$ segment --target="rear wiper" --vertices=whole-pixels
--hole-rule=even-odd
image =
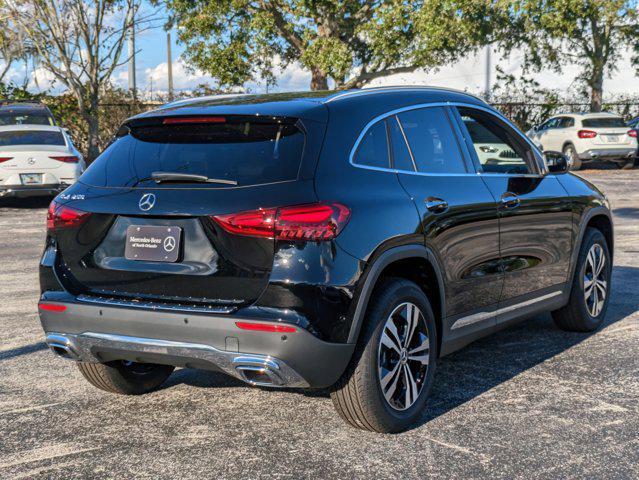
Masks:
[[[214,183],[237,186],[238,182],[234,180],[220,179],[210,178],[204,175],[191,174],[175,172],[153,172],[149,178],[157,183],[177,182],[180,183]]]

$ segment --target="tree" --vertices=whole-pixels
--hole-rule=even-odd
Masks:
[[[11,15],[5,3],[0,0],[0,58],[4,63],[0,72],[0,82],[4,82],[5,78],[11,67],[15,62],[21,60],[26,63],[33,55],[34,52],[32,46],[24,37],[18,29],[12,20]]]
[[[604,78],[616,70],[621,54],[627,51],[627,47],[635,48],[635,63],[639,54],[639,17],[637,0],[517,0],[514,10],[514,34],[506,42],[507,46],[523,46],[526,53],[526,66],[537,70],[547,67],[560,71],[565,65],[578,65],[582,68],[580,77],[589,91],[591,111],[597,112],[602,110]]]
[[[129,60],[122,57],[128,31],[132,24],[147,26],[152,17],[137,15],[142,0],[7,0],[13,21],[23,35],[32,44],[41,65],[54,76],[56,80],[68,88],[77,101],[80,114],[87,125],[89,160],[93,160],[99,153],[99,136],[100,130],[98,110],[100,94],[108,85],[115,69]]]
[[[311,90],[327,89],[330,78],[337,87],[358,87],[380,77],[436,66],[466,53],[490,40],[490,12],[493,8],[493,0],[422,0],[418,1],[386,0],[164,0],[170,11],[170,25],[178,25],[178,40],[186,44],[185,58],[190,66],[206,71],[218,80],[220,86],[238,86],[248,81],[265,80],[272,84],[276,70],[295,61],[311,73]]]

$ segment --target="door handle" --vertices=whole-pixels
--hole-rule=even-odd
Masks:
[[[445,212],[448,208],[448,203],[444,200],[440,198],[434,197],[428,197],[425,201],[426,209],[434,213],[441,213]]]
[[[520,198],[516,195],[511,192],[506,192],[501,196],[500,201],[503,207],[508,208],[516,208],[520,203]]]

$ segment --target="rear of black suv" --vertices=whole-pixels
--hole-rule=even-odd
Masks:
[[[333,241],[350,220],[350,208],[335,201],[317,199],[313,178],[327,123],[327,108],[320,102],[302,99],[298,102],[272,102],[261,107],[268,115],[256,114],[243,105],[200,109],[168,109],[130,120],[120,130],[115,139],[75,185],[56,198],[49,208],[46,247],[40,270],[42,293],[40,313],[49,346],[60,355],[79,361],[85,377],[97,376],[96,364],[110,364],[118,375],[142,375],[162,381],[171,370],[161,365],[218,369],[254,384],[299,387],[326,387],[336,382],[348,362],[354,347],[346,342],[349,328],[344,319],[350,303],[352,282],[360,268],[359,261],[345,252]]]

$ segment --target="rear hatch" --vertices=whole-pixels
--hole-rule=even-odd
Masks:
[[[79,159],[70,155],[64,135],[60,131],[52,130],[9,130],[0,132],[0,169],[5,170],[10,174],[16,171],[27,172],[44,172],[57,169],[68,163],[76,163]]]
[[[54,233],[58,244],[58,269],[68,288],[75,293],[177,303],[181,305],[237,306],[254,302],[267,285],[274,258],[275,240],[269,235],[246,236],[223,228],[219,220],[231,214],[250,211],[264,223],[274,207],[311,203],[317,201],[311,178],[301,178],[300,171],[305,162],[314,161],[323,137],[324,125],[303,123],[295,118],[229,116],[153,117],[134,121],[121,129],[117,138],[87,170],[76,185],[60,196],[56,214],[59,221]],[[71,209],[64,221],[64,209]]]
[[[612,117],[601,117],[599,118],[587,118],[582,120],[582,125],[585,129],[594,131],[597,135],[593,139],[593,144],[613,148],[624,148],[636,146],[636,139],[629,134],[629,129],[625,124],[622,118]]]

